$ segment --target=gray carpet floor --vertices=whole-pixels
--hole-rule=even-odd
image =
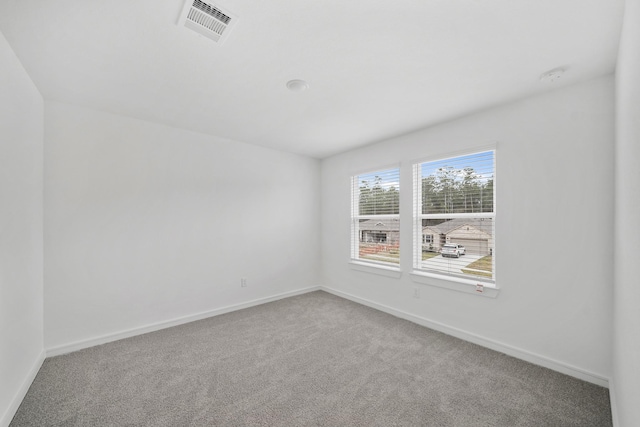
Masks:
[[[611,426],[608,390],[446,335],[319,291],[51,358],[46,359],[10,426],[470,426]]]

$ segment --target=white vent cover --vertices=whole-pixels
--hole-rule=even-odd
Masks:
[[[237,21],[237,17],[231,13],[212,3],[199,0],[186,0],[185,5],[179,20],[178,24],[191,29],[219,43],[224,42],[230,31]]]

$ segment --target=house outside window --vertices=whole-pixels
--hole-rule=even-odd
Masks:
[[[399,245],[400,241],[399,182],[399,168],[392,168],[352,176],[351,207],[351,260],[376,266],[398,266],[400,257]]]
[[[463,278],[472,279],[486,286],[495,286],[495,150],[484,151],[419,163],[413,165],[414,195],[414,270],[435,274],[443,278]]]
[[[422,251],[428,251],[430,252],[434,251],[435,246],[434,245],[434,235],[432,234],[422,234]]]

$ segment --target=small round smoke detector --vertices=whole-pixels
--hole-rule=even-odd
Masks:
[[[291,80],[286,83],[286,87],[290,90],[294,92],[302,92],[309,88],[309,83],[303,80],[295,79]]]
[[[561,68],[557,68],[544,73],[540,76],[540,81],[546,83],[552,83],[560,79],[561,78],[565,71],[565,70]]]

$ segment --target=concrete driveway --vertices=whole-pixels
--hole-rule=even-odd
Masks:
[[[424,269],[430,269],[445,270],[452,273],[462,273],[461,269],[483,257],[483,255],[466,254],[459,258],[443,257],[442,254],[421,262]]]

